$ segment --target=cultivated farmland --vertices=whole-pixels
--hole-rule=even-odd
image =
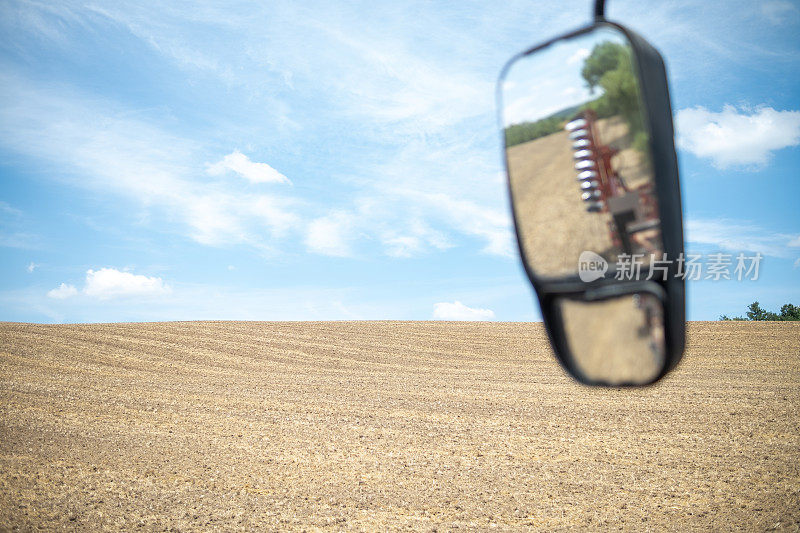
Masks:
[[[374,322],[287,323],[191,322],[183,323],[84,325],[0,324],[0,529],[252,529],[509,529],[576,530],[797,529],[800,522],[800,327],[795,323],[690,323],[688,354],[677,370],[657,386],[632,390],[586,388],[571,381],[554,361],[541,325],[512,323]]]

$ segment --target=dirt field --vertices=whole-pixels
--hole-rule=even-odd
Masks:
[[[510,529],[575,530],[798,529],[800,518],[800,326],[788,323],[694,323],[689,326],[689,352],[679,369],[659,385],[641,390],[591,389],[574,384],[555,363],[539,324],[406,322],[273,323],[181,323],[53,326],[0,323],[0,529],[273,529]]]
[[[510,147],[506,152],[514,203],[525,253],[539,275],[555,276],[577,272],[578,258],[583,250],[594,251],[613,263],[617,257],[608,229],[611,216],[607,213],[588,213],[581,197],[581,191],[574,166],[572,145],[565,130],[531,141]],[[651,172],[638,153],[630,147],[627,125],[619,117],[597,121],[597,128],[604,143],[622,151],[612,160],[617,171],[631,187],[640,186],[652,178]]]

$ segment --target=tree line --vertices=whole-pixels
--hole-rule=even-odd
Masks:
[[[757,300],[749,305],[745,316],[730,317],[726,315],[721,315],[718,320],[727,321],[800,321],[800,306],[796,306],[790,303],[784,304],[781,308],[779,313],[768,311],[762,308]]]

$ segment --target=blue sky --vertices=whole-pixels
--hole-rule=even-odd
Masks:
[[[2,2],[0,8],[0,321],[81,322],[213,319],[313,320],[318,319],[453,319],[536,320],[540,317],[513,245],[494,102],[495,80],[504,62],[519,50],[588,22],[589,2],[344,2],[194,3]],[[798,214],[800,151],[800,4],[786,1],[705,3],[609,1],[607,16],[645,35],[666,57],[678,130],[687,248],[696,252],[764,253],[759,281],[693,282],[689,284],[689,317],[696,320],[741,313],[756,298],[767,308],[800,301],[800,218]]]

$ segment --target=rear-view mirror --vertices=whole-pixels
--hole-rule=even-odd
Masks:
[[[525,269],[540,301],[543,318],[558,359],[573,376],[585,383],[615,386],[651,384],[667,373],[680,360],[684,345],[684,284],[678,272],[683,251],[680,193],[670,104],[664,63],[656,50],[640,37],[621,26],[600,19],[592,25],[527,50],[513,58],[504,69],[497,89],[509,188],[519,248]]]

